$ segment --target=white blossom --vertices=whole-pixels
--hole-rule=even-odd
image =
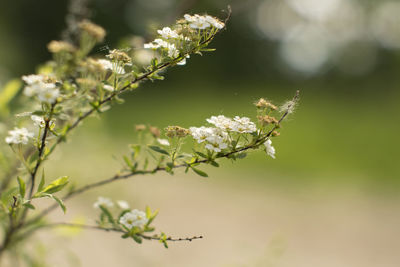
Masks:
[[[202,30],[207,28],[211,26],[209,22],[206,19],[206,17],[196,14],[193,16],[187,14],[183,16],[188,23],[189,21],[189,26],[194,29],[200,29]]]
[[[170,144],[168,140],[166,139],[161,139],[159,138],[157,139],[158,143],[162,144],[160,145],[170,146]]]
[[[32,115],[31,118],[35,126],[42,128],[44,128],[46,124],[45,120],[43,119],[45,118],[36,115]],[[49,123],[50,128],[52,128],[53,127],[55,123],[54,124],[54,120],[51,120]]]
[[[169,43],[161,39],[158,38],[154,40],[154,41],[147,44],[144,44],[144,48],[156,49],[161,48],[168,48]]]
[[[44,75],[40,75],[30,74],[32,75],[28,75],[22,76],[22,80],[27,84],[30,85],[38,83],[44,83],[45,77]]]
[[[233,129],[231,130],[241,133],[251,133],[257,131],[256,125],[252,122],[251,122],[249,118],[245,117],[240,118],[239,116],[235,116],[234,119]]]
[[[103,84],[103,89],[107,91],[112,92],[115,90],[113,86],[105,84],[104,86]]]
[[[94,203],[93,207],[95,208],[99,208],[101,206],[105,206],[110,208],[114,206],[114,204],[111,199],[103,197],[98,197],[98,200]]]
[[[117,62],[112,62],[106,59],[98,59],[97,61],[103,66],[104,70],[110,70],[116,73],[117,74],[125,74],[125,71],[122,65],[115,63]]]
[[[229,146],[224,142],[224,138],[223,138],[220,136],[216,135],[212,135],[212,136],[207,137],[206,141],[208,142],[205,146],[205,148],[216,152],[221,152],[222,149],[225,149]]]
[[[126,210],[130,208],[129,203],[123,200],[119,200],[115,203],[117,203],[118,207],[124,210]]]
[[[24,89],[24,94],[29,97],[37,96],[40,101],[43,102],[49,103],[51,104],[55,102],[57,98],[60,94],[59,89],[57,89],[55,84],[46,82],[46,76],[42,75],[37,75],[31,74],[33,75],[22,76],[22,78],[25,82],[27,85]]]
[[[10,135],[6,137],[5,140],[7,144],[27,144],[30,138],[33,138],[34,134],[34,133],[29,132],[26,128],[19,128],[15,127],[14,130],[11,130],[7,133]]]
[[[113,66],[111,62],[111,61],[104,59],[98,59],[97,62],[100,63],[105,70],[112,70]]]
[[[123,225],[129,229],[131,229],[134,227],[143,227],[148,222],[148,218],[146,216],[145,212],[135,209],[131,211],[126,213],[120,218],[119,223]]]
[[[217,115],[219,116],[213,116],[210,118],[205,120],[208,122],[215,125],[218,128],[225,130],[233,130],[234,126],[235,126],[235,122],[231,119],[222,115]]]
[[[196,127],[190,127],[189,129],[192,136],[195,139],[200,143],[204,142],[209,137],[215,135],[215,128],[207,127],[202,126],[203,127],[198,128]]]
[[[266,148],[267,155],[268,155],[275,159],[275,149],[272,145],[272,141],[269,139],[265,142],[264,143],[264,144]]]
[[[56,99],[60,96],[60,92],[58,88],[56,88],[55,84],[43,84],[43,85],[39,91],[37,92],[37,96],[40,101],[52,104],[56,102]]]
[[[163,38],[168,39],[174,39],[179,37],[178,33],[170,28],[169,27],[165,27],[161,30],[157,30],[158,34],[160,34]]]
[[[217,19],[211,16],[207,15],[206,17],[205,15],[205,20],[209,23],[214,27],[218,29],[221,29],[226,25]]]
[[[177,63],[177,65],[185,65],[187,60],[185,59],[190,58],[190,57],[188,54],[186,57]]]
[[[175,58],[179,56],[179,51],[174,44],[168,44],[167,48],[168,52],[168,56],[172,58]]]

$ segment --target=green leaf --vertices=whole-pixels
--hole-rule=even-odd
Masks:
[[[208,158],[208,156],[203,153],[198,151],[194,151],[196,154],[204,158]]]
[[[115,224],[115,221],[112,215],[108,209],[102,205],[99,206],[103,213],[104,214],[105,214],[111,224]]]
[[[43,170],[41,180],[38,187],[37,191],[40,192],[43,190],[45,182],[45,175]]]
[[[40,193],[44,193],[51,194],[61,191],[68,183],[69,181],[68,176],[64,176],[54,181],[42,190]]]
[[[53,199],[58,203],[62,210],[63,210],[64,214],[66,213],[66,207],[61,199],[53,195],[50,195],[52,199]]]
[[[35,208],[31,203],[27,202],[22,205],[30,209],[34,210]]]
[[[140,153],[141,147],[140,145],[135,145],[137,144],[133,145],[134,144],[130,145],[131,150],[132,150],[131,154],[131,158],[134,160],[138,158],[136,157],[138,157]]]
[[[211,161],[209,162],[212,166],[216,167],[219,167],[220,165],[215,161]]]
[[[18,176],[17,178],[19,186],[19,191],[21,198],[24,198],[26,190],[26,185],[24,181],[21,177]]]
[[[131,162],[127,156],[123,156],[123,158],[125,162],[130,169],[132,169],[133,166]]]
[[[130,233],[126,233],[122,235],[121,238],[125,239],[131,236],[128,234]]]
[[[200,170],[193,167],[190,168],[194,171],[194,172],[200,176],[204,177],[208,177],[207,173],[204,172]]]
[[[14,79],[10,81],[0,90],[0,115],[8,115],[9,111],[9,107],[8,109],[9,104],[14,98],[22,87],[22,81],[18,79]]]
[[[154,151],[155,151],[162,154],[170,156],[169,155],[169,153],[165,150],[157,146],[147,146]]]
[[[142,242],[142,238],[140,236],[136,235],[132,235],[133,240],[138,243],[141,244]]]
[[[236,158],[241,159],[245,158],[247,155],[247,153],[240,153],[236,155]]]

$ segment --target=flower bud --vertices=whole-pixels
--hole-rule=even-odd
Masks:
[[[152,134],[154,138],[159,138],[161,134],[160,131],[160,129],[156,127],[150,126],[149,129],[150,133]]]
[[[87,20],[85,20],[80,23],[79,24],[79,28],[83,31],[85,32],[92,37],[98,42],[102,42],[104,39],[106,33],[104,29],[100,26],[93,23]]]

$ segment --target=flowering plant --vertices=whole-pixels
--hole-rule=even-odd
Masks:
[[[190,56],[212,51],[208,46],[215,36],[224,29],[227,19],[223,22],[210,15],[186,15],[173,25],[157,31],[158,35],[153,41],[143,44],[143,48],[132,50],[112,49],[104,58],[90,54],[95,45],[102,42],[105,36],[105,29],[89,21],[82,21],[79,25],[79,42],[75,44],[63,41],[53,41],[47,46],[54,58],[42,66],[37,74],[28,75],[21,77],[25,84],[23,92],[27,104],[23,106],[23,113],[18,114],[18,126],[11,130],[2,138],[13,153],[1,148],[0,152],[2,168],[0,191],[0,224],[3,230],[3,238],[0,244],[0,257],[6,252],[23,245],[25,240],[39,229],[62,226],[86,228],[118,232],[124,238],[129,238],[138,243],[148,240],[158,240],[168,248],[168,241],[180,241],[197,239],[203,237],[173,238],[164,233],[154,234],[155,228],[152,224],[159,211],[153,211],[148,207],[143,211],[131,207],[126,201],[115,201],[101,196],[93,206],[100,211],[96,225],[50,222],[45,217],[58,206],[66,213],[66,201],[89,190],[120,180],[139,175],[153,174],[162,171],[172,174],[179,168],[184,168],[186,172],[191,171],[203,177],[209,176],[198,167],[204,163],[219,167],[218,159],[225,158],[234,160],[244,158],[248,150],[263,149],[270,157],[275,158],[275,151],[270,138],[279,135],[278,129],[283,119],[292,112],[298,99],[298,94],[280,109],[265,99],[261,99],[255,104],[257,109],[257,124],[246,117],[229,118],[222,115],[212,116],[206,120],[209,125],[205,126],[185,128],[178,126],[170,126],[165,129],[163,137],[159,128],[137,125],[136,130],[147,136],[146,142],[130,145],[131,153],[123,157],[124,161],[124,168],[112,177],[79,187],[68,187],[70,177],[64,176],[47,183],[43,165],[60,143],[65,142],[72,131],[91,115],[104,112],[115,103],[122,103],[121,95],[126,92],[133,91],[145,80],[162,80],[165,69],[177,65],[184,65]],[[34,202],[40,198],[49,198],[55,201],[54,205],[41,209]],[[138,52],[150,54],[148,62],[138,59]],[[0,101],[18,86],[14,89],[6,88],[0,95]],[[184,151],[183,146],[184,142],[191,145],[191,151]],[[279,119],[274,118],[274,114],[280,115]]]

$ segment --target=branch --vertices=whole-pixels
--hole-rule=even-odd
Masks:
[[[80,228],[94,230],[99,230],[109,232],[127,233],[127,232],[120,229],[112,228],[106,228],[94,225],[75,224],[71,223],[54,223],[50,224],[46,224],[39,227],[41,228],[52,227],[67,227]],[[190,241],[203,238],[203,236],[192,236],[194,237],[178,238],[167,237],[165,241],[170,241],[174,242],[181,241]],[[142,234],[136,234],[139,236],[145,239],[150,240],[161,240],[162,238],[158,236],[150,236]]]
[[[162,171],[166,171],[166,168],[158,166],[151,170],[140,170],[133,172],[121,175],[122,174],[117,174],[109,178],[90,184],[84,186],[80,188],[70,192],[65,196],[64,195],[63,201],[66,201],[71,198],[92,189],[111,183],[116,181],[130,178],[137,175],[153,174]],[[232,155],[240,153],[251,149],[255,149],[264,143],[279,126],[275,125],[268,133],[260,137],[255,143],[235,150],[218,156],[217,158],[228,158]],[[299,98],[299,91],[297,91],[291,102],[291,105],[288,105],[287,109],[281,117],[280,116],[279,123],[280,123],[287,117],[293,107],[297,102]],[[30,220],[28,223],[33,223],[39,220],[50,212],[59,206],[55,204],[45,209],[38,215]],[[209,159],[205,159],[201,160],[197,160],[192,164],[198,164],[209,163]],[[188,167],[187,163],[177,165],[173,166],[173,169]]]

